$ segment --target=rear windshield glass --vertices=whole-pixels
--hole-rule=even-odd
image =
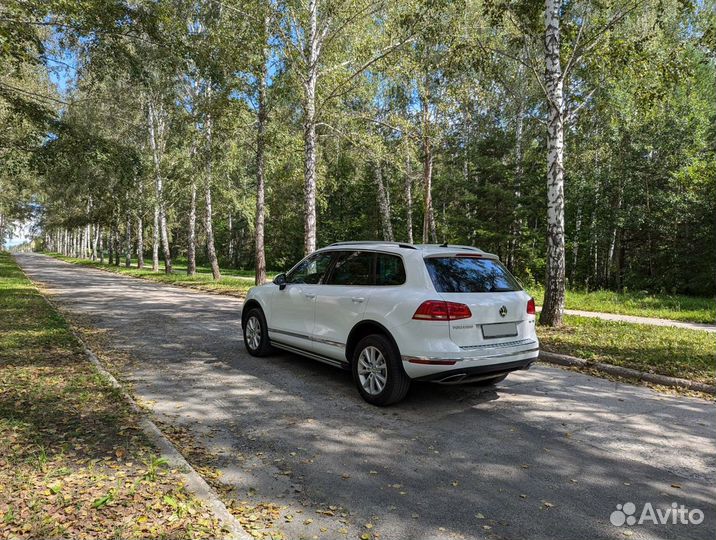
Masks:
[[[515,279],[499,261],[490,259],[463,257],[431,257],[424,260],[437,292],[446,293],[469,293],[492,292],[504,292],[521,290],[520,286]]]

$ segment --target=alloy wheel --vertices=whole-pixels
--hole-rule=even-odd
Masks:
[[[260,344],[261,338],[261,326],[260,322],[256,316],[252,316],[247,320],[246,331],[246,341],[250,349],[254,351],[258,349]]]
[[[381,393],[385,387],[388,375],[388,371],[386,359],[378,348],[373,346],[367,346],[362,350],[358,360],[357,370],[359,381],[363,389],[370,395],[377,395]]]

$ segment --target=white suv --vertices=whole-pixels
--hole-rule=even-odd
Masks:
[[[252,356],[265,356],[275,347],[351,370],[360,393],[365,400],[376,405],[385,405],[399,401],[406,395],[411,380],[431,381],[445,384],[462,383],[493,384],[504,379],[510,371],[528,368],[538,357],[538,341],[535,331],[535,303],[497,258],[474,247],[446,245],[420,245],[380,242],[341,242],[321,249],[306,257],[288,272],[277,276],[272,283],[252,288],[248,293],[242,314],[245,347]]]

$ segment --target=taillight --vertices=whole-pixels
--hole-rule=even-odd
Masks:
[[[528,315],[534,315],[536,314],[536,310],[535,301],[532,297],[528,301],[526,311]]]
[[[443,321],[465,319],[470,318],[472,314],[468,306],[464,304],[442,301],[430,300],[422,303],[414,314],[413,319],[420,320]]]

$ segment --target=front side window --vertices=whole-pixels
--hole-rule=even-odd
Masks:
[[[287,283],[294,284],[317,284],[324,275],[329,266],[333,256],[331,253],[317,253],[308,257],[289,273],[286,278]]]
[[[332,271],[325,283],[329,285],[372,285],[372,277],[374,253],[368,252],[352,251],[354,252],[342,252],[338,255]]]
[[[405,269],[402,260],[399,256],[378,253],[376,257],[376,285],[381,285],[385,286],[394,285],[401,285],[405,283],[406,279]]]
[[[460,256],[456,257],[429,257],[424,260],[436,291],[442,293],[470,293],[493,292],[506,292],[522,290],[520,286],[516,280],[499,261],[492,259]]]

